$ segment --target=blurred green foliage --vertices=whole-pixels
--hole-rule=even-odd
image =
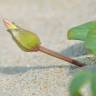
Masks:
[[[92,53],[96,55],[96,21],[93,21],[83,24],[77,26],[72,28],[68,31],[68,39],[73,40],[79,40],[84,41],[85,45],[86,48]]]
[[[85,95],[81,94],[81,92],[82,94],[81,89],[85,86],[83,85],[90,84],[90,88],[92,96],[96,96],[96,72],[94,68],[94,70],[91,68],[87,69],[89,70],[84,70],[77,72],[72,80],[69,88],[70,94],[70,96],[83,96]]]

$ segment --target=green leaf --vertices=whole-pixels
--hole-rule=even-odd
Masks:
[[[89,31],[85,42],[85,47],[91,52],[96,55],[96,29],[92,29],[94,30]]]
[[[96,21],[92,21],[87,23],[71,28],[68,32],[68,36],[67,34],[68,39],[73,40],[80,40],[85,41],[87,36],[88,32],[95,28],[96,30]]]
[[[69,86],[70,96],[81,96],[80,91],[80,90],[82,87],[87,81],[89,77],[88,76],[87,72],[81,71],[83,72],[79,72],[72,81],[70,87]]]
[[[75,95],[78,96],[82,96],[80,92],[79,92]]]
[[[86,68],[79,72],[77,72],[77,73],[73,79],[71,83],[69,88],[70,94],[70,96],[81,96],[81,91],[80,91],[84,86],[87,82],[88,83],[92,86],[90,86],[92,95],[90,96],[96,96],[96,66],[90,66]]]
[[[92,96],[96,96],[96,73],[93,73],[91,77],[91,86]]]

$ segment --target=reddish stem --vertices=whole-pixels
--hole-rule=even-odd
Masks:
[[[78,61],[68,57],[62,55],[58,53],[46,48],[42,46],[39,46],[39,51],[40,51],[51,56],[61,59],[70,63],[79,67],[82,67],[86,65]]]

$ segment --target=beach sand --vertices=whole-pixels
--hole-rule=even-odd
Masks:
[[[81,58],[82,58],[82,56],[86,55],[83,59],[78,59],[83,62],[83,60],[87,62],[88,59],[91,62],[87,56],[85,48],[83,42],[77,41],[72,41],[67,39],[67,31],[71,28],[75,26],[92,20],[96,20],[96,0],[0,0],[0,96],[68,96],[68,89],[71,78],[72,80],[73,73],[71,73],[74,69],[71,65],[66,62],[47,55],[40,52],[35,53],[35,52],[32,53],[24,52],[20,49],[18,47],[14,42],[4,26],[2,20],[4,18],[6,18],[18,24],[18,25],[30,30],[36,33],[40,37],[42,44],[42,46],[45,46],[64,55],[69,56],[76,59]]]

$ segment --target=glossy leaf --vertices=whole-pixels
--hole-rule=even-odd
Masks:
[[[89,31],[85,42],[85,47],[91,51],[92,53],[96,55],[96,29],[92,29],[94,30]]]
[[[81,25],[79,25],[70,29],[68,32],[68,37],[67,35],[68,39],[73,40],[80,40],[85,41],[87,36],[88,32],[95,28],[96,30],[96,21],[92,21]]]
[[[96,73],[93,73],[95,74],[91,76],[91,86],[92,96],[96,96]]]
[[[92,96],[96,96],[96,67],[90,68],[92,67],[89,68],[86,70],[78,72],[77,74],[73,79],[71,83],[69,88],[70,94],[70,96],[81,96],[81,90],[84,86],[85,84],[89,83],[90,84],[91,92]],[[88,82],[87,83],[87,81],[88,81]],[[83,95],[83,94],[82,93],[82,95]]]
[[[79,73],[78,73],[72,81],[69,89],[70,93],[70,96],[80,96],[80,93],[81,87],[85,84],[88,79],[87,74],[86,72],[81,72]]]

